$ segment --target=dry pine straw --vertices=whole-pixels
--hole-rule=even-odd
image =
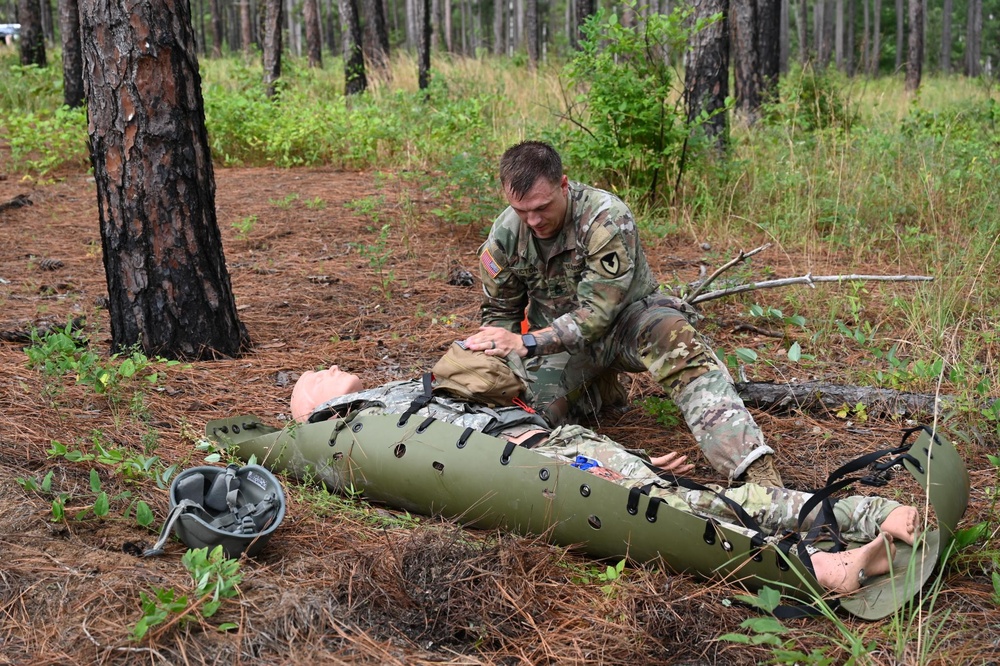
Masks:
[[[200,464],[192,443],[209,419],[250,412],[274,424],[286,413],[291,387],[301,370],[337,362],[372,384],[414,376],[431,365],[450,341],[476,328],[478,289],[447,284],[456,267],[474,271],[480,234],[473,228],[451,228],[433,219],[419,191],[407,192],[416,210],[406,238],[390,237],[387,290],[373,289],[373,268],[356,246],[376,243],[378,228],[343,205],[380,194],[391,208],[400,191],[377,188],[373,174],[315,170],[218,170],[219,222],[238,306],[256,347],[245,357],[170,368],[159,388],[145,392],[150,421],[139,421],[71,380],[56,383],[27,368],[22,342],[0,342],[0,615],[0,663],[62,664],[73,663],[370,663],[375,664],[470,663],[654,663],[749,664],[768,659],[769,650],[714,641],[755,612],[725,603],[739,588],[632,566],[607,595],[595,576],[605,565],[532,539],[466,529],[430,518],[411,528],[391,527],[382,508],[326,512],[295,481],[286,483],[290,504],[286,520],[260,560],[243,562],[239,601],[225,603],[212,622],[235,622],[240,628],[225,634],[197,621],[153,632],[143,644],[128,641],[129,630],[140,617],[139,594],[159,587],[186,590],[191,580],[179,562],[182,546],[174,541],[163,558],[144,560],[131,554],[152,543],[156,536],[121,518],[126,502],[114,503],[111,518],[51,523],[50,498],[24,491],[15,480],[54,472],[54,487],[73,494],[72,507],[86,507],[91,466],[99,470],[103,489],[113,496],[126,490],[149,503],[161,521],[167,509],[166,493],[149,481],[131,483],[107,467],[46,458],[51,439],[86,448],[95,431],[116,447],[141,452],[143,435],[158,433],[156,453],[168,464]],[[0,202],[27,190],[35,205],[6,211],[0,219],[0,277],[7,279],[0,330],[12,332],[83,316],[97,349],[106,349],[110,337],[106,312],[97,306],[105,292],[93,182],[71,173],[61,182],[32,188],[0,179]],[[757,414],[790,486],[815,487],[841,460],[896,441],[897,423],[870,422],[855,431],[829,416]],[[953,663],[984,663],[995,658],[998,617],[987,579],[979,570],[950,575],[936,608],[951,612],[937,656]],[[698,454],[686,430],[665,430],[640,408],[602,418],[599,429],[628,445]],[[652,266],[687,266],[680,279],[696,278],[698,249],[675,237],[650,244]],[[845,620],[876,643],[874,663],[894,663],[894,647],[880,625]],[[966,446],[975,489],[996,482],[978,447]],[[820,621],[795,621],[804,648],[828,644],[808,632],[833,632]],[[658,392],[648,379],[633,376],[625,381],[633,401]],[[733,319],[741,308],[719,302],[709,309],[710,322]],[[766,343],[720,330],[714,333],[729,347]],[[253,214],[259,219],[246,238],[239,238],[230,224]],[[987,518],[989,506],[977,491],[969,512],[971,521]],[[274,204],[293,192],[300,195],[287,209]],[[318,196],[327,206],[319,211],[303,205]],[[788,274],[805,272],[789,258]]]

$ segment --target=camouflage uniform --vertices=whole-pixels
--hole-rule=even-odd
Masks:
[[[534,407],[555,426],[579,420],[587,414],[595,414],[605,405],[624,402],[624,393],[617,381],[617,373],[648,371],[679,407],[709,462],[731,480],[740,477],[752,462],[774,451],[764,443],[761,431],[737,395],[727,372],[720,366],[713,352],[678,309],[678,300],[660,293],[640,245],[638,230],[630,210],[620,199],[605,191],[570,181],[565,223],[557,237],[539,243],[510,207],[498,217],[480,251],[484,298],[481,310],[483,324],[518,332],[526,311],[531,331],[552,326],[565,351],[531,360],[528,367],[537,377],[532,387]]]
[[[627,451],[610,439],[578,425],[566,425],[551,432],[547,441],[531,449],[537,452],[585,468],[589,472],[629,488],[644,486],[652,482],[659,483],[650,490],[650,496],[661,498],[673,508],[704,517],[711,517],[750,537],[755,534],[734,522],[734,514],[719,497],[721,493],[738,504],[759,523],[764,532],[781,533],[798,529],[798,517],[803,505],[811,498],[810,494],[783,488],[769,488],[750,483],[734,488],[725,489],[714,485],[707,486],[715,492],[686,489],[669,484],[660,478],[637,456]],[[900,503],[879,497],[850,496],[834,503],[834,514],[843,539],[864,543],[870,542],[880,534],[879,526]],[[808,532],[818,512],[818,508],[807,517],[801,529]]]
[[[563,463],[587,467],[588,472],[629,488],[643,486],[652,482],[660,484],[650,491],[651,496],[660,497],[673,508],[701,516],[714,518],[751,537],[753,533],[739,525],[732,512],[717,494],[723,492],[755,518],[764,530],[778,533],[797,529],[797,519],[802,506],[810,498],[808,494],[782,488],[768,488],[749,483],[735,489],[710,486],[715,492],[686,489],[671,485],[659,478],[642,459],[608,438],[579,425],[564,425],[550,432],[547,440],[531,449]],[[472,403],[436,395],[432,401],[420,409],[414,418],[422,419],[430,415],[441,421],[482,431],[496,437],[516,437],[543,429],[537,416],[514,407],[491,409]],[[344,415],[353,411],[369,414],[401,414],[407,411],[413,400],[424,394],[420,381],[400,381],[336,398],[316,408],[313,415],[328,416],[328,411]],[[853,496],[840,500],[833,507],[843,538],[861,542],[872,541],[879,533],[879,526],[898,503],[878,497]],[[814,514],[802,528],[809,530]],[[588,459],[585,464],[578,462],[578,455]]]

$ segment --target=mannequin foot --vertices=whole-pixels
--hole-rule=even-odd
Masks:
[[[847,594],[857,591],[868,578],[886,573],[890,570],[891,559],[895,553],[893,538],[888,532],[862,547],[848,551],[836,553],[818,553],[812,556],[812,560],[817,579],[824,589],[837,594]]]

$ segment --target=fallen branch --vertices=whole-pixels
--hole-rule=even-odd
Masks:
[[[898,417],[927,416],[956,406],[959,400],[958,396],[911,393],[871,387],[832,384],[821,382],[809,382],[790,384],[778,384],[767,382],[737,382],[736,387],[739,394],[747,405],[756,409],[781,411],[793,409],[816,412],[837,412],[846,408],[853,411],[860,403],[868,416],[894,416]]]
[[[684,300],[692,304],[704,299],[698,299],[697,296],[723,273],[739,263],[769,248],[772,244],[768,243],[747,252],[740,250],[737,256],[716,270],[706,279],[697,285],[691,293],[686,296]]]
[[[33,205],[33,203],[27,195],[19,194],[9,201],[4,203],[0,203],[0,213],[2,213],[9,209],[10,209]]]
[[[777,288],[795,284],[805,284],[814,287],[815,283],[826,282],[832,282],[841,283],[855,281],[882,281],[886,282],[919,281],[933,281],[934,277],[915,275],[866,275],[862,274],[814,276],[810,274],[798,277],[786,278],[739,285],[698,295],[693,295],[684,300],[692,305],[714,299],[735,294],[761,289]]]

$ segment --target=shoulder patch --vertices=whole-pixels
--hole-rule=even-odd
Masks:
[[[618,256],[617,252],[612,251],[603,255],[600,259],[600,265],[606,272],[609,277],[616,277],[619,273],[621,269],[621,262]]]
[[[480,255],[481,266],[491,278],[496,278],[503,268],[494,258],[488,247],[484,247]]]

